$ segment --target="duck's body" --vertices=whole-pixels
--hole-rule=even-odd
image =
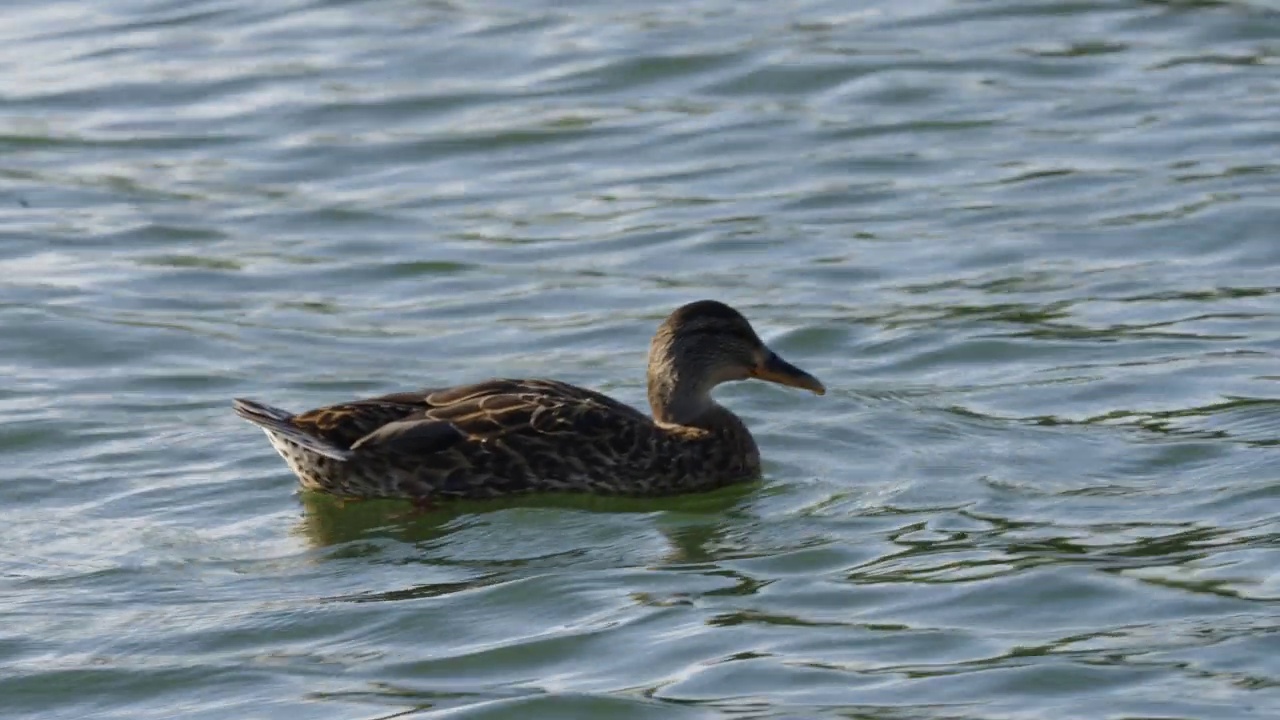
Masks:
[[[344,497],[436,498],[483,498],[538,491],[562,491],[633,495],[657,495],[704,490],[749,478],[759,473],[759,455],[751,435],[736,417],[710,429],[660,425],[644,414],[599,393],[552,380],[493,380],[473,385],[390,395],[317,409],[295,416],[247,401],[236,402],[240,415],[263,426],[270,440],[306,488]]]
[[[561,491],[619,495],[652,496],[707,490],[758,476],[760,465],[758,448],[742,420],[710,398],[709,390],[720,382],[753,376],[823,392],[821,384],[767,350],[737,311],[712,300],[680,307],[660,328],[650,352],[649,391],[654,418],[600,393],[553,380],[493,380],[471,385],[396,394],[324,407],[297,415],[248,400],[235,401],[237,414],[261,427],[305,488],[347,498],[401,498],[422,501],[455,498],[488,498],[521,493]]]

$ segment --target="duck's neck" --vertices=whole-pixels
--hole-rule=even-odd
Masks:
[[[654,420],[660,423],[715,430],[721,428],[736,429],[743,424],[733,413],[717,403],[710,396],[710,387],[690,383],[682,380],[679,374],[669,370],[661,372],[649,372],[648,396]]]
[[[700,387],[688,374],[682,373],[680,368],[667,353],[655,347],[651,352],[647,375],[647,393],[654,421],[665,424],[690,425],[708,411],[715,404],[709,394],[710,388]]]
[[[696,398],[678,396],[656,400],[651,393],[650,404],[654,420],[659,423],[694,427],[709,427],[719,414],[727,411],[708,397]]]
[[[732,475],[759,473],[759,452],[753,437],[743,421],[735,414],[717,403],[710,397],[709,388],[681,386],[678,374],[664,371],[656,372],[650,367],[648,394],[654,420],[661,425],[694,428],[710,434],[695,433],[691,435],[677,434],[685,438],[701,437],[710,442],[719,454],[713,453],[721,470]]]

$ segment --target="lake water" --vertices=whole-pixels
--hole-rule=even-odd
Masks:
[[[0,28],[0,417],[0,716],[6,718],[415,718],[1273,719],[1280,714],[1280,8],[1258,2],[730,2],[557,3],[514,0],[13,1]],[[347,505],[303,494],[260,432],[231,414],[230,398],[243,395],[298,410],[366,395],[508,375],[560,377],[643,405],[645,350],[654,327],[676,305],[706,296],[734,303],[783,354],[827,383],[827,397],[745,382],[717,392],[754,429],[766,462],[763,481],[710,494],[652,501],[545,498],[460,505],[411,519],[394,502]]]

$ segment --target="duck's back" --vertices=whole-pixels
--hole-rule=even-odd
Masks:
[[[581,421],[600,420],[599,415],[605,413],[620,422],[652,423],[646,415],[603,394],[558,381],[537,379],[496,379],[468,385],[398,393],[319,408],[294,416],[294,422],[302,429],[348,450],[370,435],[394,423],[413,423],[446,422],[454,426],[463,437],[483,440],[528,430],[546,431],[563,428],[564,423],[576,425]]]

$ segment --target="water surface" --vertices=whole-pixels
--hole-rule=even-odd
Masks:
[[[109,0],[11,3],[0,36],[0,406],[0,506],[0,715],[18,718],[1206,718],[1272,718],[1280,714],[1277,556],[1280,312],[1280,15],[1266,3],[1166,2],[573,3]],[[707,296],[739,306],[778,350],[828,384],[826,398],[759,384],[735,384],[717,395],[752,425],[767,462],[761,483],[661,502],[547,498],[456,506],[415,520],[380,502],[346,507],[303,494],[260,433],[231,414],[228,399],[245,395],[298,410],[363,395],[506,375],[557,376],[642,405],[644,352],[655,325],[676,305]]]

